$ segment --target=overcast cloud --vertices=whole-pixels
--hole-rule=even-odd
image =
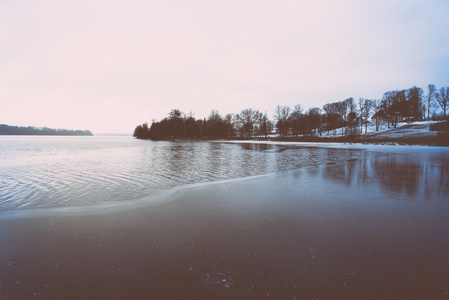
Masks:
[[[0,123],[75,129],[89,129],[97,133],[131,133],[136,125],[164,118],[172,108],[177,108],[186,113],[193,112],[196,118],[207,117],[212,108],[224,115],[252,107],[273,116],[275,105],[319,107],[326,103],[343,100],[349,97],[379,98],[388,90],[409,88],[416,85],[425,89],[430,82],[440,87],[449,85],[449,2],[432,0],[332,1],[263,1],[259,0],[223,1],[200,0],[128,1],[68,1],[44,0],[40,1],[0,0]]]

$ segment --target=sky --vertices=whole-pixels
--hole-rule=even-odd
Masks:
[[[160,0],[103,0],[92,1],[80,0],[0,0],[0,124],[90,130],[95,133],[132,133],[137,125],[165,118],[171,110],[176,108],[199,119],[208,116],[213,109],[224,115],[251,108],[264,112],[272,119],[277,105],[293,106],[299,104],[306,109],[350,98],[380,99],[385,91],[409,88],[416,85],[426,91],[427,84],[435,84],[438,88],[449,85],[449,0],[313,0],[307,1],[269,0]]]

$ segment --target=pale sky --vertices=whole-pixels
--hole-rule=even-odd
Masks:
[[[213,108],[221,114],[237,113],[246,108],[258,109],[272,118],[276,105],[315,107],[352,97],[378,99],[388,90],[407,89],[415,85],[425,89],[430,82],[438,87],[449,86],[449,1],[425,0],[325,0],[295,1],[273,0],[229,0],[225,1],[201,0],[126,1],[122,0],[95,1],[77,0],[0,0],[0,124],[91,130],[95,133],[131,133],[138,124],[164,119],[174,107],[186,113],[193,112],[196,119],[207,117]]]

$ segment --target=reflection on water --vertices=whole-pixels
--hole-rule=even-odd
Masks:
[[[251,143],[240,143],[239,145],[244,149],[246,150],[259,151],[261,152],[266,151],[280,152],[285,150],[289,147],[272,144]]]
[[[0,137],[0,210],[70,206],[80,206],[115,201],[124,201],[150,195],[152,190],[180,185],[267,174],[295,169],[307,166],[316,166],[328,161],[340,161],[357,155],[362,152],[342,149],[290,148],[284,146],[253,144],[245,144],[198,142],[157,142],[136,140],[129,137],[88,137],[76,138],[54,137]]]
[[[375,182],[385,191],[415,195],[424,192],[426,199],[435,195],[447,195],[448,171],[447,153],[443,151],[427,151],[417,154],[394,154],[387,152],[374,154],[360,149],[338,149],[250,143],[184,142],[157,142],[136,140],[130,137],[84,137],[74,138],[60,137],[0,137],[0,210],[33,208],[80,206],[103,203],[111,201],[125,201],[151,195],[152,190],[187,184],[207,182],[288,171],[305,167],[314,167],[327,164],[322,177],[343,182],[347,184],[369,184]]]
[[[448,155],[443,151],[425,151],[424,153],[416,154],[391,154],[366,152],[357,159],[351,159],[339,164],[327,164],[323,169],[322,174],[323,178],[339,182],[351,187],[363,185],[364,186],[371,185],[378,186],[381,192],[380,196],[385,195],[392,196],[396,198],[407,198],[424,199],[429,200],[435,198],[443,199],[445,197],[449,196],[449,166]]]

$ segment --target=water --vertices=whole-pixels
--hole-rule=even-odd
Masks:
[[[125,201],[146,196],[153,190],[187,184],[206,182],[278,172],[310,165],[316,165],[326,161],[335,161],[351,157],[354,151],[342,150],[329,151],[323,149],[311,151],[310,149],[289,149],[284,146],[219,143],[209,142],[157,142],[136,140],[130,137],[0,137],[0,210],[77,206],[81,206],[113,201]]]
[[[309,145],[207,142],[157,142],[136,140],[129,137],[0,137],[0,299],[15,299],[130,299],[447,299],[449,291],[449,222],[449,147],[377,146],[333,144]],[[129,204],[107,209],[102,204],[111,202]],[[159,195],[171,200],[146,205]],[[237,178],[220,184],[203,184],[230,178]],[[244,180],[247,176],[271,174]],[[26,208],[45,208],[38,211]],[[101,209],[92,209],[97,203]]]
[[[418,180],[430,192],[436,183],[441,190],[447,185],[448,152],[443,148],[423,151],[417,150],[405,154],[396,152],[407,147],[399,148],[389,147],[387,153],[368,156],[364,149],[339,149],[244,143],[143,141],[127,137],[22,137],[1,136],[0,141],[0,210],[13,210],[35,208],[66,207],[74,207],[113,202],[122,202],[144,197],[159,189],[168,189],[175,186],[274,173],[311,166],[339,164],[340,168],[333,168],[335,174],[327,175],[337,180],[345,174],[343,180],[349,181],[353,178],[375,177],[388,186],[392,179],[404,179],[396,189],[417,188],[411,180]],[[346,161],[359,161],[355,170],[365,172],[363,176],[347,174],[349,166],[339,163]],[[419,179],[429,180],[428,184]],[[394,163],[395,168],[389,171]]]

